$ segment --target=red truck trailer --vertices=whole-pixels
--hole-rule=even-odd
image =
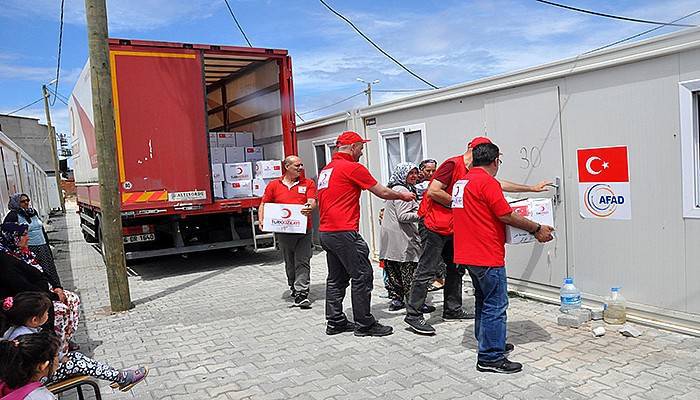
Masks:
[[[256,215],[260,197],[221,199],[214,197],[209,132],[252,131],[255,146],[262,147],[266,159],[280,159],[297,151],[291,60],[286,50],[115,39],[109,40],[119,177],[124,244],[127,259],[134,259],[234,247],[252,246],[257,250],[274,247],[274,238],[257,230]],[[101,242],[101,216],[95,135],[93,121],[89,60],[79,78],[69,102],[77,196],[83,234],[87,241]]]

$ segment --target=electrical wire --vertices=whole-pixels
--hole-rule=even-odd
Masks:
[[[585,55],[599,51],[633,39],[644,35],[650,33],[654,31],[662,28],[665,26],[672,26],[672,24],[700,13],[700,9],[693,12],[670,22],[670,23],[656,27],[634,35],[628,37],[609,44],[604,46],[599,47],[581,54],[581,55]]]
[[[328,105],[309,111],[304,112],[299,115],[305,115],[317,112],[334,106],[342,103],[358,96],[366,93],[367,92],[363,90],[363,91],[357,93],[338,101]]]
[[[27,108],[45,99],[42,97],[37,100],[31,103],[17,109],[9,113],[5,114],[5,115],[9,116],[14,114]]]
[[[58,99],[60,101],[65,105],[67,106],[68,104],[68,99],[64,96],[53,90],[51,88],[47,87],[47,89],[49,92],[49,93],[54,95],[54,98]]]
[[[57,93],[59,85],[60,69],[61,63],[62,45],[62,41],[64,20],[64,8],[65,0],[61,0],[60,15],[59,36],[58,47],[58,51],[56,73],[56,78],[54,90]],[[55,103],[55,98],[51,103],[52,107]]]
[[[562,8],[569,10],[593,15],[609,18],[633,22],[651,24],[666,26],[689,27],[695,27],[696,25],[668,23],[627,17],[603,13],[579,8],[574,7],[566,5],[545,0],[534,0],[540,3]]]
[[[420,89],[373,89],[373,92],[394,93],[408,93],[433,90],[435,89],[422,88]]]
[[[246,41],[249,47],[253,47],[247,36],[243,30],[236,17],[228,1],[229,0],[224,0],[229,11],[234,21],[242,35]]]
[[[415,73],[405,66],[400,62],[389,54],[379,46],[360,30],[354,23],[331,7],[323,0],[319,0],[324,6],[334,14],[346,22],[361,36],[366,40],[379,51],[403,69],[410,74],[421,81],[434,89],[438,89],[439,87],[429,82]]]

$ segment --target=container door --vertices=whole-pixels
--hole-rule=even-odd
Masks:
[[[563,278],[567,276],[566,217],[563,198],[557,196],[564,193],[562,185],[563,169],[561,133],[559,117],[559,94],[558,87],[547,87],[538,89],[528,89],[518,88],[497,93],[487,99],[485,107],[487,135],[501,148],[503,163],[496,177],[516,183],[534,184],[543,180],[550,180],[560,185],[559,189],[551,188],[548,192],[538,193],[506,194],[506,196],[517,198],[530,197],[548,197],[553,199],[556,239],[546,244],[533,243],[514,245],[506,245],[506,262],[508,277],[514,279],[557,287],[561,285]]]
[[[211,203],[212,199],[205,113],[205,103],[201,56],[199,51],[183,49],[134,49],[128,46],[110,46],[120,183],[123,209],[139,209],[178,205]]]

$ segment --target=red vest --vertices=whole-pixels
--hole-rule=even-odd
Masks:
[[[439,203],[432,200],[426,191],[421,202],[418,212],[419,216],[423,218],[424,225],[432,231],[445,236],[453,234],[453,218],[451,208],[446,207]],[[454,183],[466,175],[467,171],[466,167],[464,163],[463,155],[459,155],[451,158],[445,161],[454,161],[455,167],[452,174],[451,182],[445,190],[447,193],[451,194]]]

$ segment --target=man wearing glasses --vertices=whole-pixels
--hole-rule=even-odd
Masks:
[[[503,195],[502,186],[495,178],[501,164],[499,149],[494,143],[481,143],[472,149],[472,168],[455,182],[452,193],[452,208],[454,220],[454,262],[468,269],[475,291],[476,305],[475,334],[478,344],[477,370],[482,372],[515,373],[522,369],[522,364],[510,361],[505,357],[510,350],[506,343],[506,312],[508,304],[507,283],[505,269],[505,224],[531,232],[540,243],[552,240],[553,227],[536,223],[515,213]]]
[[[451,206],[452,200],[452,190],[455,182],[466,174],[472,167],[472,149],[481,144],[488,144],[492,141],[486,137],[476,137],[469,142],[465,153],[448,159],[439,166],[422,201],[418,212],[420,217],[419,228],[422,251],[415,274],[406,308],[406,316],[404,320],[415,333],[427,335],[435,334],[435,329],[425,321],[421,309],[426,300],[429,285],[435,277],[441,258],[446,264],[443,317],[444,321],[461,321],[474,318],[474,314],[462,310],[462,278],[465,271],[454,263],[453,250],[453,219]],[[546,186],[552,182],[544,181],[532,186],[499,180],[502,190],[508,192],[542,192],[547,190]]]

